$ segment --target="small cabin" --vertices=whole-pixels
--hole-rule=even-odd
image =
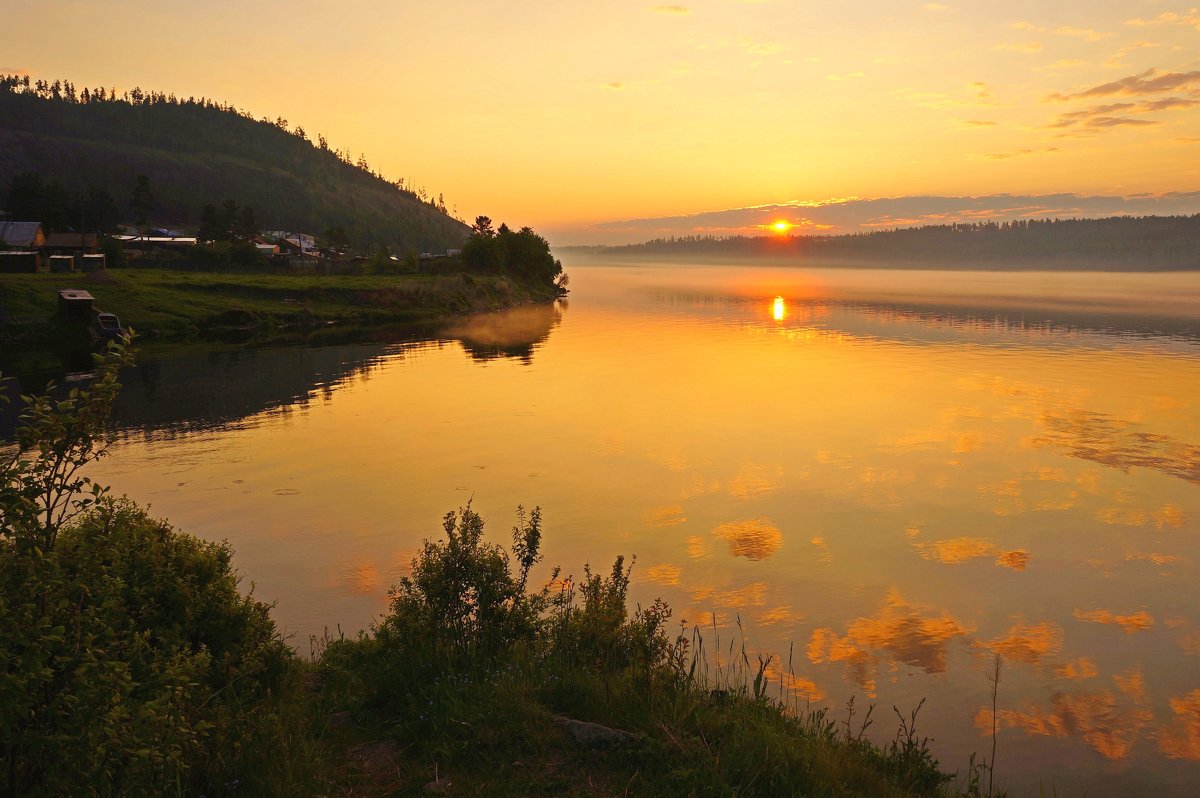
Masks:
[[[83,272],[90,273],[106,270],[106,256],[102,253],[84,254],[78,257],[77,260]]]
[[[47,271],[48,267],[41,257],[40,253],[36,251],[6,250],[0,250],[0,273],[8,274],[25,273],[39,273]]]
[[[87,324],[92,323],[94,298],[88,291],[79,289],[60,289],[58,293],[58,313],[66,321]]]

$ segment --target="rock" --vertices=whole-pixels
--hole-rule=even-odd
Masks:
[[[640,738],[629,732],[589,722],[575,720],[561,716],[554,716],[553,722],[578,742],[588,748],[599,749],[615,747],[637,743]]]
[[[424,792],[433,795],[446,795],[450,794],[452,788],[452,784],[449,780],[429,781],[424,787]]]
[[[349,753],[352,758],[358,762],[364,772],[373,783],[380,783],[395,779],[398,769],[396,762],[398,751],[396,744],[390,741],[374,741],[358,745],[350,749]]]
[[[345,729],[355,728],[356,724],[350,711],[342,711],[340,712],[332,713],[327,716],[327,728],[347,728]]]

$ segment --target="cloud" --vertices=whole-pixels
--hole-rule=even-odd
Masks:
[[[969,119],[967,120],[962,120],[961,124],[968,127],[992,127],[997,125],[997,122],[989,120],[979,120]]]
[[[772,55],[780,52],[784,49],[783,46],[773,42],[758,41],[748,36],[738,37],[737,44],[747,52],[756,55]]]
[[[1035,41],[1020,43],[1001,43],[994,46],[996,50],[1024,53],[1030,54],[1040,52],[1043,48],[1043,44]]]
[[[1107,38],[1112,37],[1114,34],[1107,32],[1102,32],[1091,29],[1076,28],[1069,26],[1061,26],[1053,31],[1056,35],[1081,38],[1092,43]]]
[[[1043,26],[1039,26],[1027,20],[1023,20],[1012,23],[1010,27],[1014,29],[1035,32],[1045,32],[1047,29]]]
[[[930,2],[923,5],[922,9],[929,12],[937,12],[949,10],[950,6],[940,3],[934,2]]]
[[[1182,14],[1170,11],[1161,13],[1156,17],[1150,19],[1138,18],[1127,20],[1126,24],[1133,26],[1178,25],[1193,27],[1200,31],[1200,10],[1193,8]]]
[[[614,90],[620,90],[624,89],[625,85],[623,82],[616,81],[603,84],[602,87],[607,89]]]
[[[1146,41],[1138,41],[1125,46],[1118,50],[1105,61],[1105,66],[1112,68],[1117,68],[1127,66],[1125,59],[1133,52],[1140,49],[1152,48],[1162,46],[1161,43]]]
[[[678,5],[654,5],[650,10],[656,13],[672,15],[689,15],[692,13],[690,9],[684,6]]]
[[[1059,151],[1058,147],[1044,147],[1042,148],[1023,148],[1015,150],[982,154],[979,157],[985,160],[1006,160],[1023,157],[1045,154]]]
[[[1137,96],[1185,88],[1200,84],[1200,70],[1181,73],[1161,73],[1152,68],[1141,73],[1089,88],[1077,93],[1067,94],[1055,93],[1048,96],[1046,101],[1063,101],[1075,99],[1116,95]]]
[[[828,80],[838,81],[865,77],[864,73],[860,71],[854,71],[854,72],[835,74],[829,74],[825,77]]]

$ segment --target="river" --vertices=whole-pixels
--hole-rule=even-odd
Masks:
[[[882,743],[895,729],[894,705],[907,715],[924,698],[917,725],[945,769],[964,771],[971,752],[991,757],[993,655],[1004,656],[997,696],[997,780],[1014,794],[1194,796],[1200,783],[1200,274],[839,270],[567,263],[573,289],[568,303],[461,321],[434,340],[377,342],[330,347],[216,351],[148,359],[127,375],[118,413],[122,435],[96,476],[188,532],[231,542],[240,571],[303,653],[313,635],[357,632],[386,610],[386,588],[405,572],[423,538],[439,535],[442,515],[469,502],[486,517],[493,538],[506,542],[518,504],[543,508],[547,567],[607,569],[618,554],[637,555],[631,598],[644,604],[661,595],[674,609],[674,620],[774,657],[771,675],[795,695],[844,719],[846,700],[877,705],[867,735]]]

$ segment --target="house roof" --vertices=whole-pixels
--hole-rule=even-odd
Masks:
[[[27,247],[33,245],[41,228],[40,222],[6,222],[0,221],[0,239],[10,246],[22,246]]]
[[[97,233],[59,232],[47,233],[45,246],[52,248],[92,248],[99,245],[99,237]]]

